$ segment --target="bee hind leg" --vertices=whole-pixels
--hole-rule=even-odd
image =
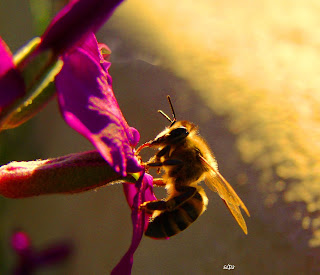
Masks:
[[[156,201],[149,201],[142,203],[139,207],[140,210],[143,210],[150,214],[157,210],[166,210],[167,206],[166,205],[166,201],[160,200]]]
[[[197,192],[197,188],[188,186],[182,186],[184,187],[180,187],[178,191],[183,193],[170,199],[166,201],[161,200],[144,202],[144,203],[140,205],[139,210],[144,210],[148,213],[152,213],[157,210],[164,211],[172,211],[179,207],[182,204],[193,197]]]

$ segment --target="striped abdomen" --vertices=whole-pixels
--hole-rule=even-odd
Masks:
[[[148,227],[144,235],[154,238],[163,238],[170,237],[184,230],[191,224],[203,213],[206,208],[207,202],[207,198],[203,191],[201,194],[198,191],[194,196],[183,203],[177,208],[172,211],[163,211],[153,219],[153,221],[149,223]]]

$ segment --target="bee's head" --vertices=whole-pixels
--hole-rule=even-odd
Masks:
[[[170,121],[171,124],[155,138],[151,144],[154,145],[161,145],[159,144],[166,145],[175,144],[184,141],[190,133],[194,131],[196,127],[195,125],[187,121],[177,121],[172,103],[169,95],[167,97],[172,111],[173,119],[172,119],[166,114],[161,110],[157,111],[162,114],[166,119]]]
[[[188,136],[193,135],[197,133],[197,126],[192,123],[188,121],[175,121],[175,123],[166,128],[152,141],[151,145],[169,145],[176,144],[182,142],[186,140]]]
[[[152,141],[151,145],[166,145],[175,144],[181,142],[186,139],[186,138],[189,134],[189,133],[188,129],[184,126],[183,125],[179,125],[181,121],[177,121],[176,123],[171,125],[164,130]]]

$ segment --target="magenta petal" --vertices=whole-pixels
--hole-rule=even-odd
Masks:
[[[42,42],[37,50],[45,50],[51,48],[57,53],[64,51],[78,41],[84,36],[90,32],[96,32],[107,19],[111,16],[115,9],[123,0],[73,0],[58,13],[42,36]]]
[[[152,176],[148,174],[144,174],[143,181],[141,186],[139,185],[140,177],[138,182],[134,185],[129,183],[123,185],[123,190],[127,200],[128,205],[132,209],[132,213],[138,209],[140,205],[141,204],[147,201],[153,201],[157,200],[157,199],[153,192],[153,180]],[[148,226],[148,222],[151,215],[147,214],[146,214],[144,218],[144,231],[146,230]],[[142,222],[141,219],[140,222]]]
[[[96,147],[107,162],[119,173],[126,177],[126,172],[137,172],[143,170],[133,152],[132,145],[136,143],[137,133],[132,131],[123,116],[117,102],[112,89],[109,83],[109,75],[100,64],[101,56],[99,57],[94,53],[93,46],[99,47],[94,39],[88,38],[85,44],[80,48],[76,48],[68,54],[63,57],[64,65],[61,71],[56,78],[56,84],[60,108],[66,122],[74,129],[86,137]],[[102,60],[101,62],[107,63],[107,61]]]
[[[25,91],[25,88],[23,79],[19,72],[15,67],[13,61],[12,56],[7,46],[0,36],[0,112],[6,107],[12,103],[18,98],[24,95]]]
[[[141,240],[146,227],[148,223],[149,217],[144,211],[138,211],[140,204],[147,201],[157,200],[152,191],[152,185],[153,179],[151,175],[142,173],[139,179],[135,185],[131,184],[124,184],[124,191],[126,195],[127,200],[129,204],[132,209],[131,217],[133,226],[133,232],[131,244],[128,250],[117,265],[112,271],[111,275],[124,275],[131,274],[131,272],[133,261],[133,256]]]
[[[103,61],[104,61],[103,57],[99,48],[97,40],[94,34],[93,33],[89,33],[85,38],[84,40],[77,43],[77,46],[82,49],[95,60],[98,62]],[[71,51],[72,53],[72,50]]]
[[[139,142],[140,138],[140,134],[137,129],[133,128],[135,127],[130,127],[131,133],[132,133],[132,137],[130,141],[130,144],[134,147],[136,147]]]
[[[128,204],[131,209],[138,208],[140,204],[146,201],[152,201],[157,199],[154,194],[153,191],[153,178],[150,174],[145,173],[143,177],[143,184],[140,183],[141,179],[141,176],[135,185],[130,183],[125,184],[123,185],[124,189],[124,191],[127,201]],[[140,201],[136,201],[137,194],[139,194],[142,193],[141,198],[140,196]]]

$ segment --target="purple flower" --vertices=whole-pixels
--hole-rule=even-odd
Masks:
[[[58,95],[58,99],[61,112],[66,122],[74,129],[84,136],[94,145],[109,164],[119,173],[126,177],[126,172],[138,172],[143,170],[133,152],[133,147],[139,142],[139,134],[137,130],[129,127],[121,112],[112,90],[112,79],[108,72],[111,63],[105,60],[99,49],[107,47],[104,44],[99,46],[94,35],[90,33],[82,45],[73,48],[62,57],[64,65],[61,71],[57,76],[55,81]]]
[[[57,15],[41,38],[41,42],[31,57],[49,49],[63,61],[63,67],[55,78],[55,82],[61,114],[70,127],[76,130],[90,141],[98,151],[81,153],[50,160],[29,162],[14,162],[0,168],[0,193],[9,197],[25,197],[44,194],[65,192],[70,193],[79,192],[94,188],[116,180],[130,181],[128,173],[139,173],[140,177],[135,183],[123,183],[124,191],[129,205],[132,211],[133,234],[131,246],[114,270],[112,274],[130,274],[133,260],[133,254],[137,248],[147,225],[148,215],[138,210],[141,203],[156,199],[152,190],[152,177],[144,173],[143,169],[134,153],[134,148],[138,143],[140,136],[137,130],[129,126],[123,116],[112,90],[112,79],[108,71],[111,64],[107,59],[111,52],[106,45],[98,44],[93,32],[97,30],[105,20],[109,18],[113,11],[122,1],[91,0],[72,1]],[[7,67],[15,69],[10,55],[6,54],[4,59],[8,58]],[[0,99],[5,91],[2,87],[0,77]],[[21,67],[26,66],[31,58],[26,58]],[[9,98],[11,102],[18,97],[14,96]],[[105,161],[101,161],[101,155]],[[97,175],[92,171],[98,171]],[[90,181],[85,180],[90,177]]]
[[[11,245],[13,249],[18,257],[17,265],[15,267],[13,271],[13,275],[28,275],[34,274],[35,271],[41,268],[48,267],[59,263],[66,260],[70,255],[73,249],[73,245],[68,241],[62,241],[50,245],[44,249],[38,251],[33,248],[29,236],[25,232],[21,231],[16,231],[11,238]]]
[[[98,45],[93,34],[88,36],[83,44],[71,50],[63,56],[64,65],[62,70],[56,78],[56,83],[60,108],[66,122],[73,128],[90,140],[109,164],[112,167],[118,172],[125,176],[127,172],[137,172],[142,170],[132,148],[136,146],[140,136],[137,130],[129,126],[123,116],[115,98],[112,88],[112,80],[108,70],[111,64],[105,59],[101,53],[101,48],[106,48],[106,45]],[[133,227],[133,234],[130,248],[112,272],[114,274],[131,274],[131,270],[133,261],[133,255],[139,244],[147,225],[149,216],[143,212],[138,210],[141,203],[156,199],[152,190],[152,177],[141,171],[139,179],[135,185],[131,184],[124,184],[124,189],[127,200],[132,212],[131,216]]]
[[[58,55],[62,54],[74,45],[83,39],[89,34],[98,30],[102,25],[112,14],[116,8],[124,0],[72,0],[59,12],[41,37],[41,43],[36,47],[25,47],[25,54],[17,60],[18,64],[14,62],[11,54],[8,48],[0,36],[0,115],[5,108],[12,107],[12,104],[20,98],[33,92],[38,87],[30,86],[26,92],[24,82],[33,83],[38,84],[33,80],[38,80],[42,78],[42,73],[46,74],[45,69],[49,67],[51,63],[55,61]],[[27,74],[30,79],[23,79],[20,71],[28,69],[28,65],[32,66],[32,60],[47,49],[53,54],[48,54],[43,60],[43,65],[42,70],[33,72],[33,74]],[[20,124],[16,122],[14,123],[5,123],[5,129],[15,127]],[[33,116],[33,114],[26,119],[21,119],[21,124]],[[4,119],[9,114],[5,113],[0,119]],[[37,112],[42,108],[38,108],[33,112]],[[19,66],[19,70],[15,67]],[[9,113],[13,111],[9,109]]]
[[[5,43],[0,36],[0,113],[7,107],[13,103],[16,99],[22,97],[25,93],[25,88],[23,79],[19,72],[16,68],[13,62],[12,55],[9,49]]]
[[[61,112],[65,120],[70,126],[90,140],[109,164],[124,177],[127,172],[137,172],[143,170],[134,155],[132,148],[136,145],[139,139],[139,133],[134,128],[130,128],[123,117],[112,91],[112,79],[108,72],[110,63],[104,59],[101,50],[110,51],[107,46],[98,44],[92,31],[96,31],[111,15],[116,8],[123,0],[79,0],[71,2],[61,10],[51,23],[41,38],[41,42],[34,54],[47,49],[53,50],[56,54],[60,52],[64,65],[55,80]],[[15,67],[7,48],[1,39],[0,50],[0,110],[24,94],[22,79]],[[16,126],[17,122],[13,119],[12,125]],[[28,57],[23,64],[29,60]],[[7,128],[11,127],[5,124]]]
[[[7,165],[0,167],[0,194],[13,198],[20,198],[55,193],[72,193],[85,191],[91,189],[96,188],[114,180],[124,180],[108,166],[98,152],[92,151],[57,158],[49,160],[41,160],[29,162],[12,162]],[[131,209],[131,216],[133,227],[132,241],[129,249],[115,268],[112,274],[131,274],[131,270],[133,261],[133,255],[141,240],[143,233],[147,227],[150,215],[138,210],[140,206],[143,202],[157,200],[153,193],[153,177],[143,171],[139,177],[135,184],[131,183],[124,183],[123,186],[127,201]],[[22,251],[21,266],[31,268],[33,263],[42,259],[30,252],[30,247],[28,239],[24,234],[16,235],[14,245],[17,251]],[[23,264],[26,260],[27,264]]]
[[[52,48],[55,53],[61,53],[65,51],[76,42],[80,40],[88,34],[92,32],[96,32],[104,22],[108,20],[116,8],[124,0],[72,0],[69,4],[64,7],[55,17],[45,32],[42,36],[42,41],[37,50],[41,51]]]
[[[103,186],[110,182],[122,180],[129,181],[130,177],[124,178],[113,170],[102,157],[98,151],[88,151],[46,160],[12,162],[6,165],[0,166],[0,194],[9,198],[24,198],[34,196],[49,194],[66,193],[71,194],[85,191]]]

